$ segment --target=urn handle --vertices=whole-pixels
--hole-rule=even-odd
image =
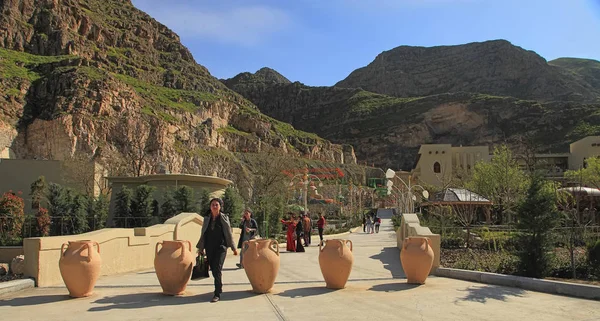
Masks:
[[[100,247],[98,242],[97,241],[93,241],[94,245],[95,244],[97,248],[97,253],[100,254]]]
[[[91,256],[92,256],[91,252],[93,249],[93,245],[90,248],[90,244],[92,244],[94,243],[90,242],[88,242],[83,244],[83,247],[87,248],[87,261],[90,262],[91,262]]]
[[[162,245],[162,241],[160,241],[156,243],[155,250],[155,255],[157,255],[159,250],[158,248],[160,244],[161,245]]]
[[[191,254],[192,251],[192,246],[191,241],[187,240],[184,241],[188,243],[188,247]]]
[[[269,245],[269,248],[273,251],[279,256],[279,244],[277,240],[273,239],[272,239]]]
[[[249,246],[249,241],[245,241],[242,243],[242,247],[241,251],[243,255],[244,255],[247,250],[248,250]]]
[[[352,253],[353,249],[353,244],[351,240],[345,240],[346,245],[348,243],[350,243],[350,250]]]
[[[343,240],[336,240],[340,243],[339,252],[340,257],[342,257],[344,254],[345,241]]]
[[[65,248],[65,246],[68,246],[68,243],[63,243],[61,247],[61,253],[60,255],[61,257],[64,256]]]
[[[410,237],[406,237],[408,238],[405,238],[402,244],[402,250],[405,250],[407,246],[409,241],[410,241]]]
[[[427,245],[425,252],[426,250],[427,252],[428,248],[431,248],[431,242],[430,238],[426,237],[423,242],[426,246]]]

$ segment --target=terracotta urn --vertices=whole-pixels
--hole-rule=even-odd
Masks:
[[[272,289],[280,267],[279,246],[278,242],[273,239],[257,239],[253,240],[245,241],[242,246],[243,257],[242,262],[243,267],[255,293],[267,293]]]
[[[191,277],[193,266],[194,257],[192,253],[191,242],[188,240],[177,240],[173,241],[164,241],[156,243],[154,264],[156,275],[163,290],[163,294],[170,295],[180,295],[184,294],[187,284]],[[158,246],[161,246],[160,251]]]
[[[86,297],[91,295],[100,273],[102,261],[100,254],[100,248],[98,242],[87,240],[81,240],[79,241],[72,241],[62,244],[61,249],[61,255],[59,261],[59,269],[62,277],[71,297]],[[96,249],[93,248],[96,244]]]
[[[352,242],[349,240],[333,239],[324,241],[325,245],[321,244],[319,246],[320,251],[319,256],[319,263],[322,274],[326,283],[326,287],[332,289],[343,289],[350,275],[354,259],[352,252]],[[350,247],[346,246],[349,242]]]
[[[431,270],[434,257],[434,253],[432,248],[430,239],[425,237],[409,237],[404,240],[400,256],[401,263],[405,274],[407,278],[407,283],[420,284],[424,284]]]

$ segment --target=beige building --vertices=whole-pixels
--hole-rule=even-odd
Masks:
[[[412,172],[414,178],[425,184],[440,186],[445,186],[458,171],[470,171],[478,161],[490,161],[492,156],[488,146],[482,146],[454,147],[449,144],[423,144],[420,148],[415,167]],[[570,144],[569,153],[553,153],[537,154],[533,156],[536,167],[546,169],[548,178],[561,180],[566,170],[576,170],[585,166],[585,160],[591,157],[600,156],[600,136],[588,136]],[[518,158],[517,161],[521,167],[525,169],[528,161],[523,158]]]
[[[585,166],[585,159],[592,157],[600,156],[600,136],[589,136],[572,143],[570,146],[569,169],[574,170],[580,169]]]
[[[447,184],[457,172],[464,171],[470,171],[478,161],[489,161],[491,157],[488,146],[464,146],[454,147],[449,144],[422,144],[417,157],[416,165],[412,172],[412,176],[421,183],[429,185],[442,186]]]
[[[199,195],[201,190],[205,189],[210,193],[211,197],[221,197],[224,193],[227,186],[233,183],[232,181],[214,176],[209,176],[185,174],[156,174],[137,177],[108,177],[107,179],[111,188],[111,195],[109,211],[108,226],[112,226],[113,220],[115,216],[115,211],[116,195],[122,190],[124,186],[132,190],[141,185],[148,185],[156,188],[153,194],[153,198],[161,205],[165,194],[169,189],[181,187],[185,185],[194,189],[195,195]]]
[[[0,159],[0,194],[10,191],[16,193],[21,192],[23,193],[19,196],[23,198],[26,213],[33,209],[30,194],[30,186],[40,176],[44,176],[47,183],[53,182],[59,184],[64,184],[61,161],[41,160],[5,159]]]
[[[71,163],[62,161],[54,160],[16,159],[0,158],[0,194],[11,190],[15,193],[21,191],[25,204],[25,210],[31,210],[30,185],[41,176],[44,176],[47,183],[55,183],[91,193],[95,196],[107,191],[107,185],[104,177],[106,172],[102,166],[94,162],[75,162]]]

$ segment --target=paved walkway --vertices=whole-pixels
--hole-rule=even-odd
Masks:
[[[5,320],[196,320],[214,318],[229,320],[397,320],[600,320],[600,302],[526,291],[520,289],[474,283],[431,276],[426,285],[416,286],[406,284],[399,260],[399,252],[395,245],[395,235],[389,219],[384,219],[380,233],[367,235],[361,232],[349,235],[354,244],[355,263],[346,289],[334,291],[325,289],[318,263],[318,247],[308,247],[305,253],[281,253],[281,267],[273,293],[265,295],[252,294],[244,271],[236,269],[237,257],[230,256],[226,259],[224,277],[225,286],[221,301],[215,304],[209,303],[213,292],[212,278],[189,283],[186,295],[181,297],[170,297],[160,294],[160,287],[153,270],[123,275],[103,277],[98,281],[94,296],[71,300],[63,286],[25,290],[0,299],[0,316]]]

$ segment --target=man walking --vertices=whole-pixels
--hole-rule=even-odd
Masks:
[[[326,221],[322,213],[320,213],[320,216],[317,222],[318,231],[320,239],[320,244],[324,243],[323,242],[323,236],[324,226],[326,225]]]
[[[235,265],[239,268],[243,268],[242,264],[243,254],[243,250],[242,247],[244,242],[250,240],[254,238],[258,235],[258,225],[256,221],[251,217],[252,213],[250,209],[246,208],[243,213],[242,220],[239,226],[241,231],[240,236],[237,247],[238,248],[242,249],[240,252],[240,263]]]
[[[307,213],[304,213],[303,222],[304,236],[304,240],[305,246],[309,246],[311,243],[311,235],[312,225],[312,221]]]

